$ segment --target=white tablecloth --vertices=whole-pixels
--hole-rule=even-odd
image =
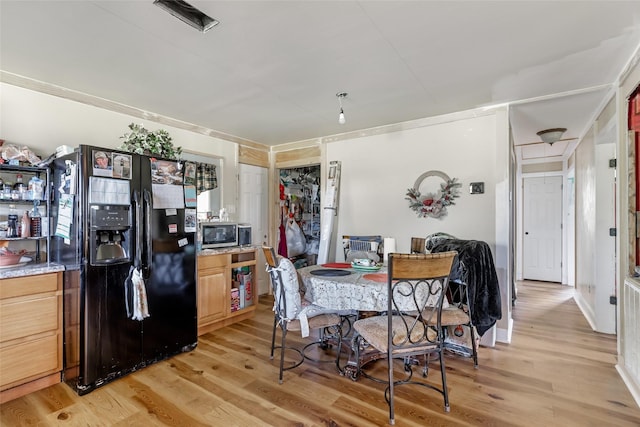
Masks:
[[[345,276],[318,276],[311,274],[311,270],[324,269],[320,264],[299,269],[298,273],[302,281],[301,286],[305,288],[304,298],[314,304],[327,308],[338,310],[381,311],[388,311],[387,292],[387,281],[381,282],[369,280],[365,276],[369,274],[387,273],[387,269],[383,266],[378,272],[362,272],[349,268],[343,268],[352,274]],[[404,301],[400,299],[397,301],[400,310],[411,310],[416,308],[410,300]]]

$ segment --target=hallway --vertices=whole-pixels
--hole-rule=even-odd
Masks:
[[[562,425],[561,419],[568,425],[640,425],[640,410],[615,369],[616,357],[616,336],[597,333],[592,330],[573,299],[573,288],[556,283],[525,281],[518,283],[518,300],[513,310],[514,330],[512,342],[507,348],[511,356],[506,362],[509,371],[518,372],[524,378],[520,391],[537,395],[531,400],[536,402],[529,416],[534,417],[549,416],[554,425]]]

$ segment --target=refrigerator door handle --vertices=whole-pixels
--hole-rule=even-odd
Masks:
[[[142,207],[140,201],[140,194],[138,190],[134,190],[133,195],[133,203],[135,219],[132,222],[132,224],[136,224],[135,233],[135,248],[134,267],[139,268],[141,267],[142,257],[142,226],[140,222],[142,218]]]
[[[151,226],[152,206],[151,195],[148,190],[144,189],[143,191],[144,207],[145,229],[145,247],[147,255],[147,259],[146,268],[151,268],[152,262],[152,233]]]

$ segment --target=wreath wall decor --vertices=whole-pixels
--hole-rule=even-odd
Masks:
[[[424,217],[441,218],[447,214],[447,207],[454,204],[454,199],[459,197],[459,190],[461,185],[456,178],[451,179],[448,175],[440,171],[429,171],[422,174],[416,181],[413,188],[408,189],[406,195],[411,209],[417,213],[419,218]],[[436,192],[430,192],[422,195],[419,190],[421,184],[426,178],[435,176],[441,178],[444,182],[440,184],[440,189]]]

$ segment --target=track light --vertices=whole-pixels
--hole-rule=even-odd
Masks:
[[[347,95],[347,93],[345,92],[340,92],[342,93],[337,93],[336,96],[337,96],[339,101],[340,111],[338,119],[338,123],[341,124],[345,124],[346,120],[345,115],[343,110],[342,101]]]

